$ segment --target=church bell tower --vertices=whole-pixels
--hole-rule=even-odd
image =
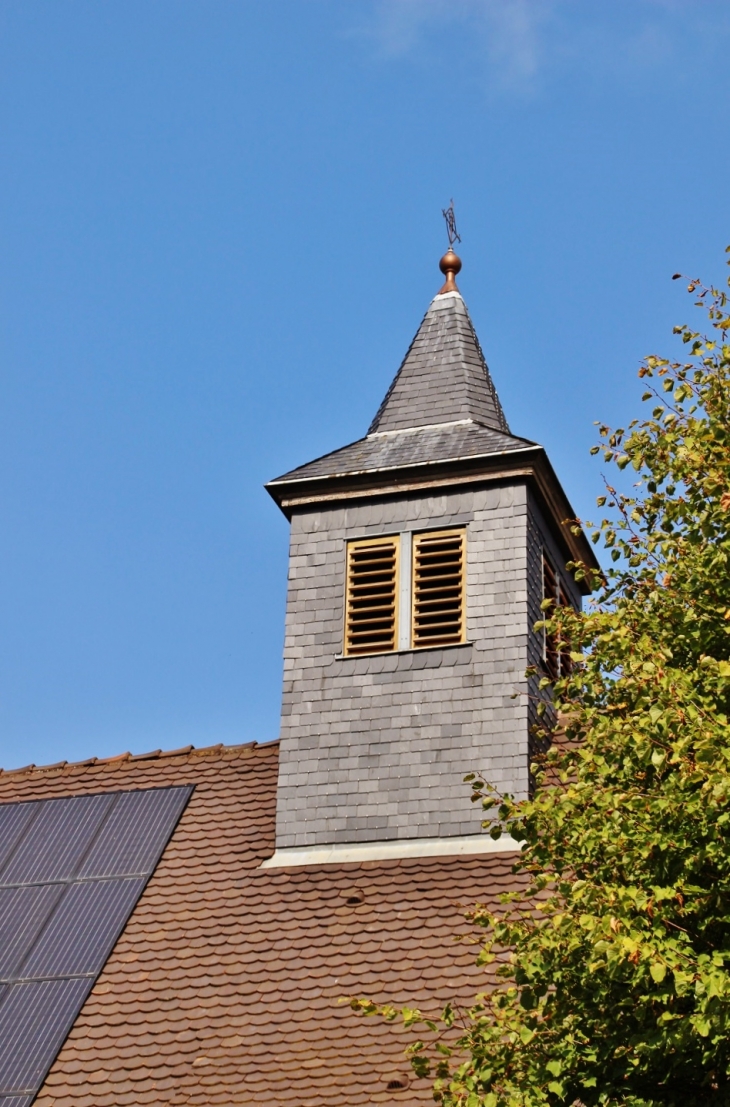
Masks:
[[[472,804],[463,774],[477,770],[504,792],[527,795],[537,681],[524,676],[528,665],[556,676],[561,658],[535,627],[544,597],[579,606],[582,594],[565,563],[596,565],[590,544],[564,523],[574,515],[542,446],[511,433],[456,279],[462,264],[451,248],[439,264],[446,281],[432,302],[364,438],[272,480],[266,487],[291,524],[275,855],[269,865],[482,852],[501,847],[481,830],[480,809]]]

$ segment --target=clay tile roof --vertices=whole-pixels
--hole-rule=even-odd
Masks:
[[[194,792],[161,859],[35,1100],[37,1107],[96,1107],[145,1104],[208,1107],[265,1103],[274,1107],[355,1107],[359,1105],[432,1102],[428,1083],[413,1079],[403,1091],[388,1090],[387,1082],[399,1074],[411,1075],[402,1054],[409,1037],[395,1027],[354,1015],[338,998],[352,993],[434,1008],[453,998],[467,1003],[484,984],[470,945],[451,941],[465,928],[458,901],[491,900],[515,884],[510,854],[420,859],[289,869],[259,869],[261,862],[273,853],[278,747],[277,743],[170,752],[34,768],[0,775],[0,802],[6,802],[188,784]]]

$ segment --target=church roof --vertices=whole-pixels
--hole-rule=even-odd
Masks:
[[[486,981],[475,965],[475,946],[451,941],[466,928],[458,902],[463,898],[496,904],[500,893],[517,887],[511,871],[515,854],[420,858],[275,869],[259,867],[274,851],[278,743],[179,751],[0,773],[0,805],[32,801],[182,787],[193,790],[174,832],[70,1031],[57,1053],[37,1095],[13,1095],[10,1086],[0,1085],[0,1102],[24,1107],[136,1107],[140,1105],[212,1107],[266,1103],[274,1107],[354,1107],[395,1101],[389,1082],[402,1075],[409,1086],[396,1092],[399,1104],[430,1102],[429,1081],[415,1079],[402,1053],[412,1036],[380,1020],[359,1018],[338,1000],[352,994],[439,1010],[449,999],[468,1004]],[[0,1041],[0,1073],[6,1059]]]
[[[464,300],[457,290],[438,294],[430,305],[406,355],[370,427],[366,437],[293,470],[268,483],[272,492],[283,484],[321,478],[353,475],[387,469],[500,454],[534,447],[534,443],[511,434]]]

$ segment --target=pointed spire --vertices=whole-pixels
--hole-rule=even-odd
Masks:
[[[442,270],[447,273],[447,283],[431,303],[401,366],[369,429],[369,434],[469,421],[508,434],[509,428],[465,304],[453,281],[453,274],[459,270],[450,259],[445,266],[442,258]]]
[[[469,422],[507,434],[509,429],[468,312],[455,282],[456,275],[461,271],[462,263],[453,248],[455,241],[462,241],[456,226],[453,199],[448,209],[443,210],[449,245],[438,266],[447,279],[431,304],[397,374],[368,431],[368,435],[439,425]]]
[[[404,359],[368,431],[366,437],[291,471],[266,486],[276,499],[280,489],[311,480],[360,478],[367,473],[391,473],[400,469],[476,458],[499,457],[515,452],[541,448],[511,434],[464,301],[453,280],[462,264],[451,247],[439,264],[447,279],[441,291],[434,297]],[[450,243],[455,232],[446,212]]]

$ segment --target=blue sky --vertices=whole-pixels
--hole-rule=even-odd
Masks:
[[[671,326],[691,316],[690,299],[671,275],[675,270],[724,281],[724,248],[730,241],[727,195],[730,9],[720,0],[277,0],[124,0],[0,0],[0,761],[5,767],[184,745],[272,739],[278,732],[288,526],[262,488],[264,480],[362,435],[440,282],[437,264],[445,242],[440,210],[454,196],[463,243],[460,281],[513,431],[544,443],[577,511],[590,517],[602,464],[588,457],[596,419],[623,424],[638,411],[637,362],[646,352],[672,350]]]

